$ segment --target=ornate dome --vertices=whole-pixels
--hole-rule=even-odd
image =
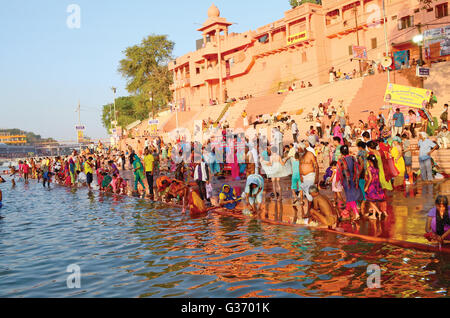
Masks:
[[[220,12],[218,8],[213,4],[208,10],[208,16],[209,18],[220,17]]]

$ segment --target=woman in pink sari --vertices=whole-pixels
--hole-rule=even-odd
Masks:
[[[340,137],[341,141],[341,145],[344,145],[343,139],[341,126],[340,126],[339,122],[336,122],[336,124],[333,130],[333,136],[336,137]]]
[[[233,147],[234,154],[233,159],[234,159],[232,164],[231,162],[231,174],[233,179],[236,180],[240,180],[240,169],[237,156],[237,152],[236,148]]]

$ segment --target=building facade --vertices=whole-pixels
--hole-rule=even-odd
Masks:
[[[262,96],[286,89],[292,85],[321,85],[330,81],[330,69],[344,73],[361,75],[366,72],[370,65],[378,67],[387,52],[391,57],[396,52],[404,53],[411,62],[419,59],[422,46],[423,60],[442,59],[449,59],[442,42],[436,41],[430,46],[423,42],[415,43],[411,40],[417,35],[436,28],[443,28],[450,24],[448,13],[448,1],[435,1],[427,8],[417,0],[323,0],[321,5],[310,3],[305,3],[291,10],[285,12],[283,18],[255,30],[237,34],[230,32],[231,23],[221,16],[218,8],[213,5],[208,9],[208,19],[198,31],[202,33],[202,40],[197,50],[176,59],[169,63],[169,69],[173,74],[174,83],[170,88],[173,93],[174,102],[182,109],[192,106],[205,106],[222,103],[230,99],[239,99],[251,96]],[[366,55],[363,59],[354,59],[354,52],[359,46]]]

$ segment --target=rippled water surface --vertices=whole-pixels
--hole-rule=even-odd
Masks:
[[[89,193],[86,189],[72,190],[56,186],[49,191],[32,181],[28,186],[20,182],[14,190],[9,183],[0,185],[4,197],[0,223],[0,296],[7,297],[275,297],[326,297],[330,296],[359,297],[447,297],[450,283],[450,256],[404,249],[388,245],[369,243],[348,237],[301,228],[268,225],[255,220],[241,220],[212,214],[205,218],[192,219],[178,210],[136,199],[101,195],[97,192]],[[81,273],[81,289],[68,289],[66,281],[68,277],[67,267],[72,264],[80,265]],[[367,288],[367,268],[371,263],[381,267],[381,289]]]

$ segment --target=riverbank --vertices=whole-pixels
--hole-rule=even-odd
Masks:
[[[360,236],[368,240],[381,241],[398,245],[404,242],[404,246],[408,246],[425,249],[427,248],[416,244],[432,246],[424,237],[427,215],[430,209],[434,208],[435,198],[439,195],[445,195],[450,196],[450,179],[443,179],[427,183],[420,181],[413,185],[406,186],[403,191],[391,191],[387,193],[387,208],[388,217],[381,220],[373,220],[363,219],[357,222],[343,222],[340,226],[346,233]],[[261,220],[269,223],[290,226],[305,226],[301,224],[293,224],[296,213],[300,219],[300,214],[293,202],[290,188],[291,184],[290,178],[281,178],[281,185],[283,192],[281,201],[273,201],[270,196],[272,192],[272,185],[269,180],[265,180],[265,202],[260,216]],[[216,177],[212,178],[213,195],[216,199],[223,184],[227,183],[239,191],[245,188],[245,178],[237,181],[228,176],[221,181]],[[132,171],[126,170],[121,172],[129,185],[134,185]],[[320,192],[330,198],[334,198],[330,189]]]

